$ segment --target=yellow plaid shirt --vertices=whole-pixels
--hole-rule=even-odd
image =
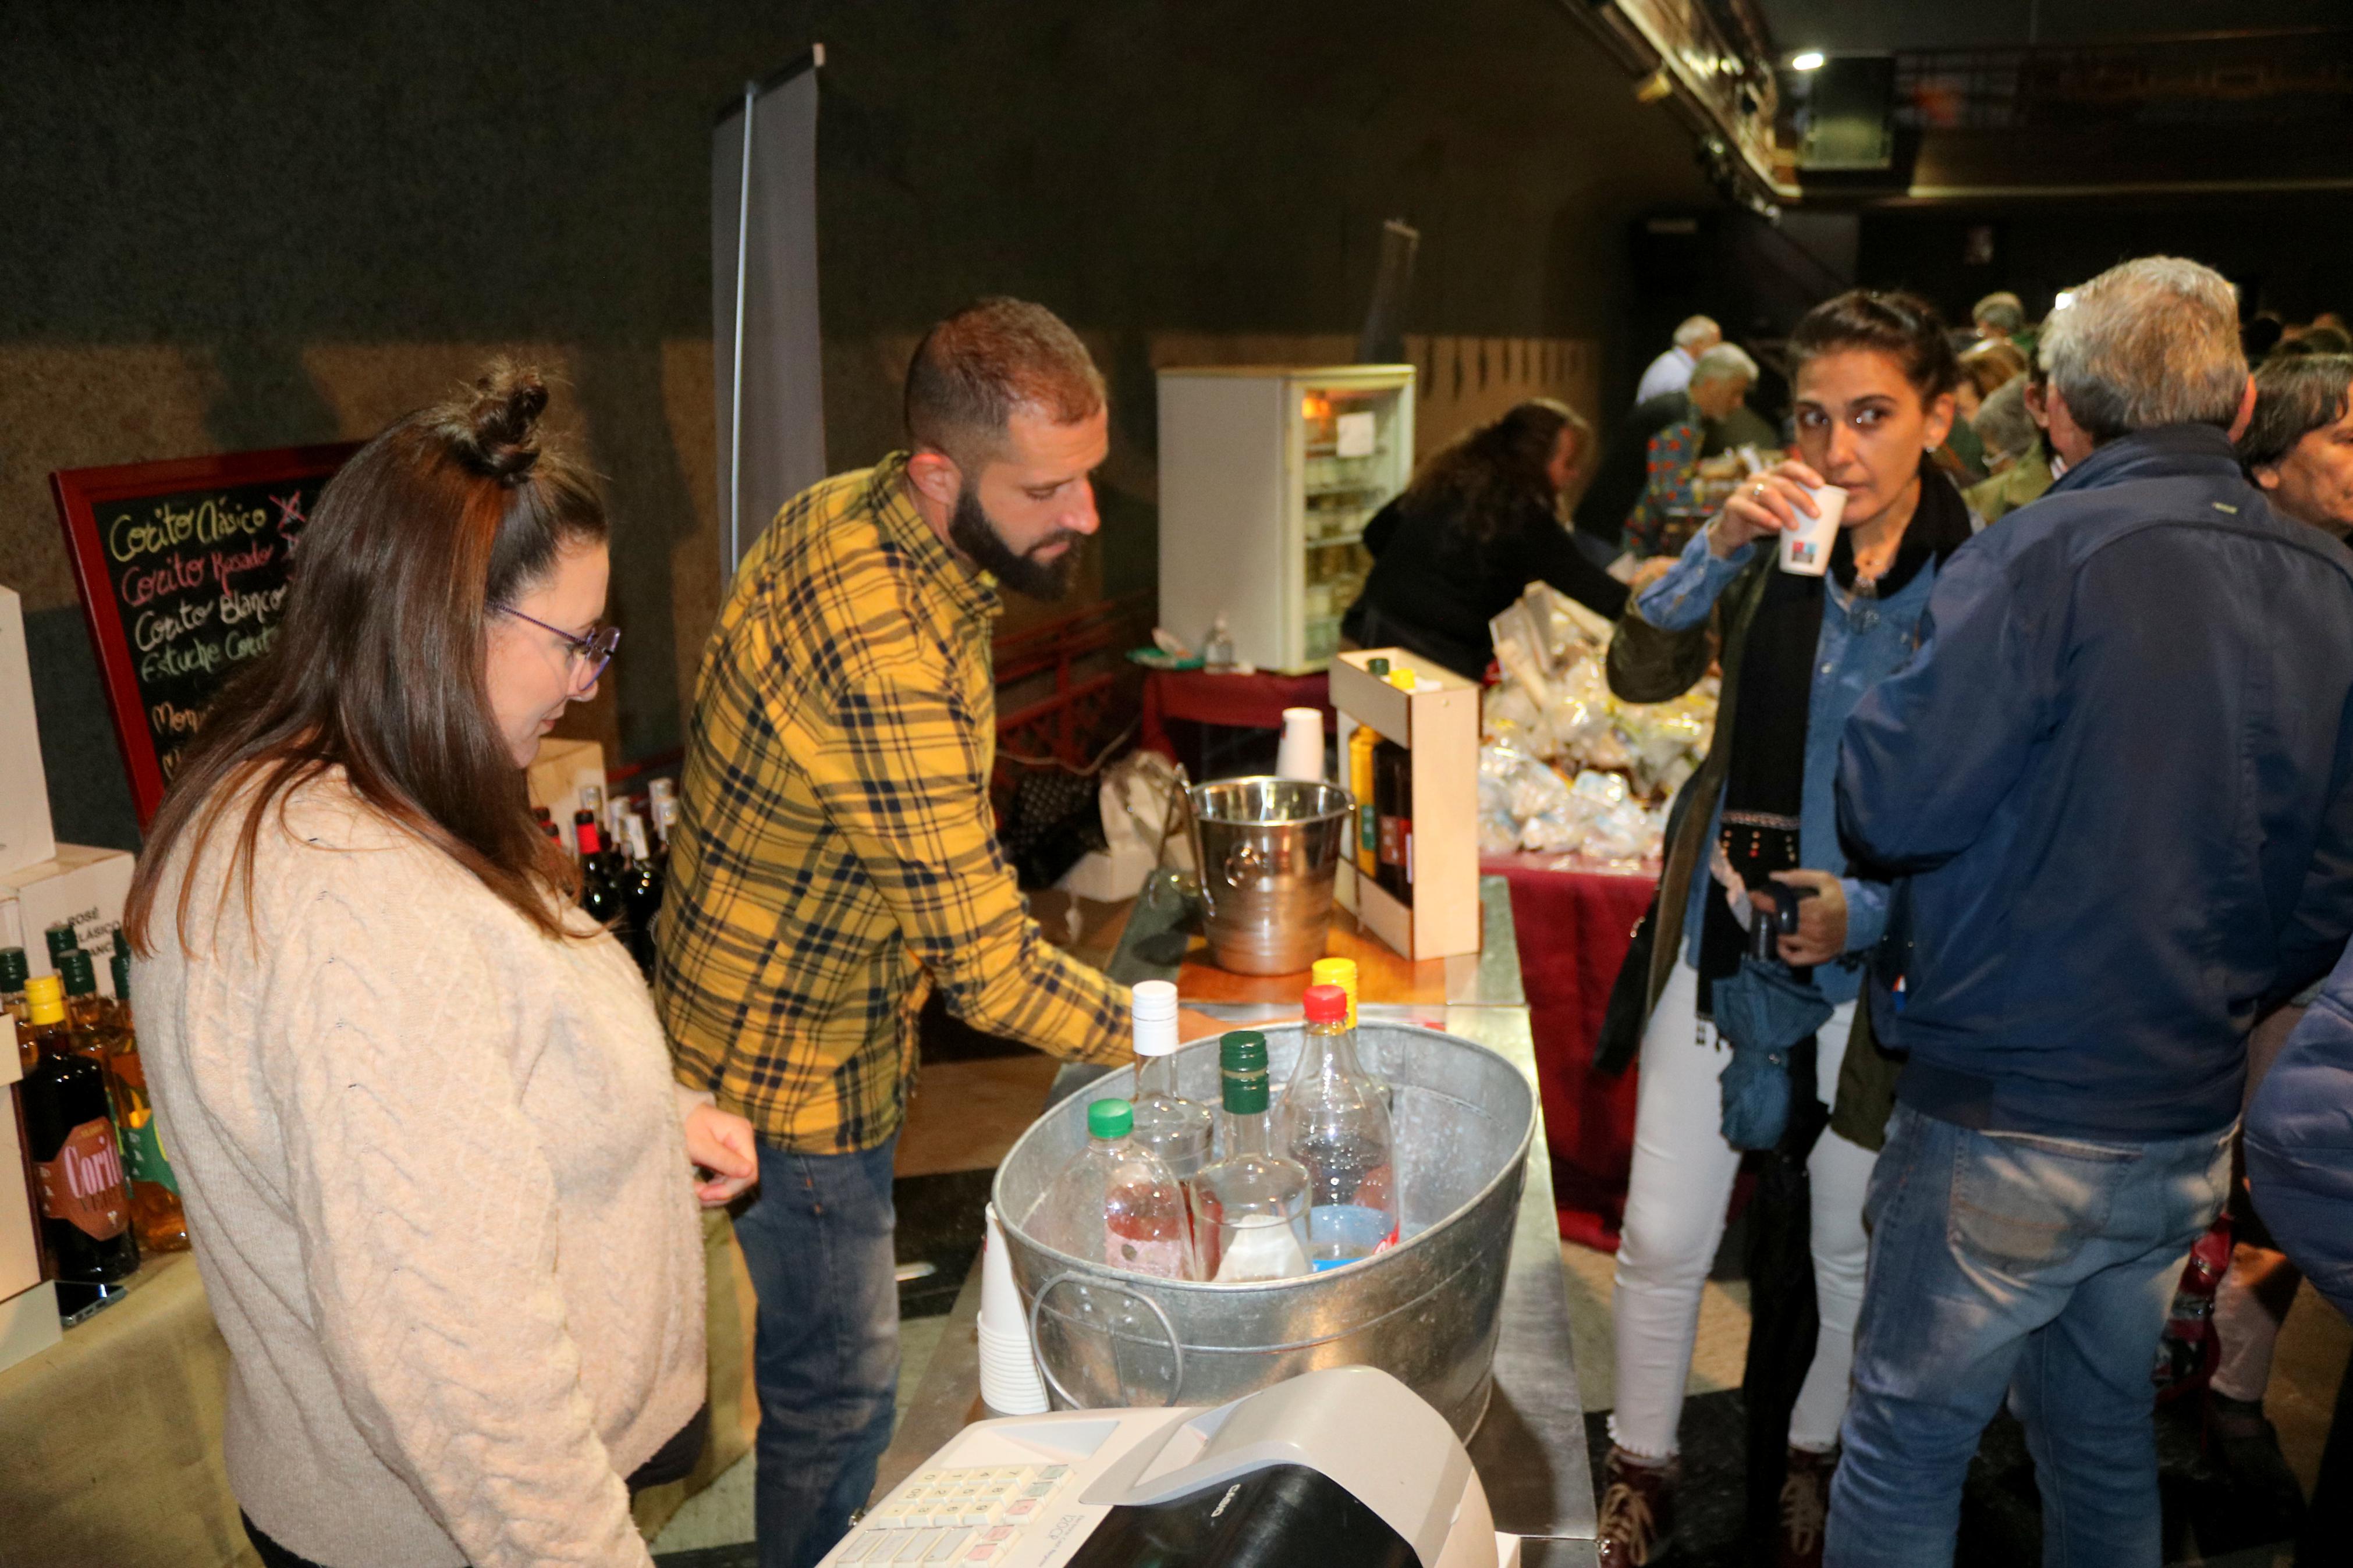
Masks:
[[[894,454],[872,469],[833,477],[788,502],[741,563],[700,670],[659,933],[658,1003],[681,1080],[745,1115],[770,1144],[802,1152],[845,1152],[875,1147],[899,1129],[916,1064],[916,1016],[934,984],[956,1016],[986,1031],[1080,1059],[1119,1061],[1127,1055],[1127,990],[1050,946],[1029,916],[996,837],[987,789],[996,747],[991,626],[1001,607],[993,579],[965,567],[921,520],[904,485],[905,455]]]

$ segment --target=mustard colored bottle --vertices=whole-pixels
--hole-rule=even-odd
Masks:
[[[1353,847],[1356,868],[1366,877],[1378,875],[1377,825],[1374,797],[1375,777],[1374,754],[1383,737],[1369,727],[1359,724],[1351,733],[1348,751],[1349,788],[1356,805],[1356,823]]]

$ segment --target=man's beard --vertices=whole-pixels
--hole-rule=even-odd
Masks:
[[[1083,535],[1071,530],[1060,530],[1025,553],[1017,553],[1008,545],[981,506],[972,485],[961,489],[950,522],[949,538],[954,546],[1008,587],[1033,599],[1049,602],[1060,599],[1070,591],[1077,569]],[[1070,547],[1052,562],[1036,559],[1038,552],[1067,542]]]

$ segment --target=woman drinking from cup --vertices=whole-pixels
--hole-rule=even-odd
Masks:
[[[1851,876],[1836,837],[1833,782],[1841,730],[1862,694],[1910,657],[1938,565],[1974,531],[1966,504],[1929,458],[1950,433],[1957,368],[1943,326],[1927,304],[1906,295],[1856,290],[1814,308],[1789,338],[1799,458],[1749,481],[1629,605],[1609,654],[1609,684],[1620,699],[1653,703],[1683,694],[1709,670],[1711,621],[1722,631],[1723,697],[1710,754],[1675,802],[1649,944],[1637,942],[1614,999],[1599,1065],[1621,1067],[1639,1039],[1641,1076],[1632,1171],[1615,1281],[1616,1391],[1600,1559],[1609,1564],[1647,1562],[1671,1536],[1677,1430],[1701,1298],[1742,1153],[1725,1137],[1717,1080],[1729,1059],[1712,1024],[1712,987],[1739,973],[1748,923],[1796,898],[1796,930],[1774,942],[1778,959],[1836,1010],[1819,1033],[1813,1076],[1791,1092],[1832,1102],[1869,950],[1885,924],[1886,888]],[[1866,1256],[1861,1208],[1873,1153],[1831,1131],[1811,1150],[1812,1250],[1820,1325],[1815,1357],[1789,1423],[1789,1479],[1782,1496],[1783,1562],[1820,1561],[1820,1525],[1844,1406]]]

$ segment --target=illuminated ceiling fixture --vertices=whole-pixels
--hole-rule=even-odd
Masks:
[[[1817,49],[1809,49],[1794,54],[1789,60],[1789,69],[1799,72],[1809,72],[1819,69],[1825,64],[1826,57],[1823,51]]]
[[[2073,290],[2061,290],[2056,294],[2052,309],[2054,312],[2070,308],[2073,304],[2075,297]]]

